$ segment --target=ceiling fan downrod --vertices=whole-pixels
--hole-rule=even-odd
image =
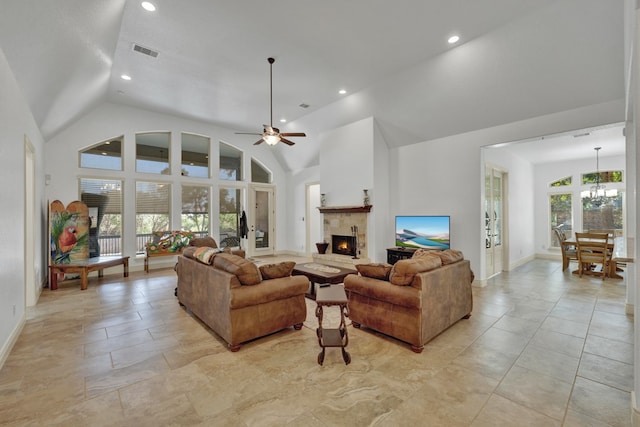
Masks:
[[[270,125],[272,129],[273,127],[273,91],[272,72],[272,68],[273,64],[275,61],[275,59],[269,56],[268,61],[270,65]]]

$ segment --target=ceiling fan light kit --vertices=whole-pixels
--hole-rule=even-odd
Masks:
[[[284,137],[304,137],[307,135],[301,132],[291,133],[280,133],[278,128],[273,127],[273,89],[272,66],[276,59],[269,57],[268,61],[270,65],[270,125],[263,125],[263,133],[250,133],[238,132],[235,134],[262,135],[261,139],[254,143],[254,145],[258,145],[264,142],[271,146],[275,146],[278,142],[282,142],[290,146],[296,144]]]

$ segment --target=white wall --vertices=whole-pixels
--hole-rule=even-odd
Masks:
[[[553,254],[558,255],[559,249],[549,249],[550,224],[548,198],[550,193],[557,193],[560,191],[550,191],[549,184],[557,180],[571,175],[573,184],[569,190],[575,193],[575,189],[588,190],[590,186],[584,186],[580,185],[581,174],[595,171],[596,163],[595,153],[593,159],[587,159],[549,163],[536,165],[534,169],[535,181],[534,191],[535,195],[535,250],[537,254],[546,255]],[[601,171],[608,170],[623,170],[623,180],[627,180],[625,156],[618,156],[604,157],[600,156],[599,165]],[[574,232],[583,230],[581,214],[581,200],[577,192],[572,199],[573,220],[572,225]],[[604,184],[609,188],[614,188],[615,184]],[[627,196],[626,203],[634,203]],[[624,187],[624,183],[619,186]]]
[[[470,261],[478,280],[485,280],[484,255],[484,212],[483,203],[484,173],[481,147],[500,143],[524,140],[532,137],[561,133],[566,131],[619,122],[624,115],[624,101],[616,101],[539,117],[399,148],[390,150],[391,164],[390,204],[392,216],[399,215],[441,214],[452,215],[451,234],[452,247],[461,250]],[[526,257],[527,242],[516,246],[518,253],[521,248]],[[517,237],[511,236],[513,242],[517,241]],[[512,210],[510,217],[515,216]],[[518,207],[510,208],[517,211]]]
[[[24,97],[18,86],[2,51],[0,50],[0,116],[0,176],[2,180],[2,209],[0,209],[0,239],[3,243],[0,247],[0,366],[2,365],[21,329],[25,319],[25,286],[33,286],[36,297],[40,294],[42,283],[47,272],[44,260],[45,241],[43,237],[46,230],[44,226],[46,215],[44,196],[43,151],[44,142]],[[36,213],[35,236],[35,259],[25,259],[24,235],[25,201],[25,136],[30,140],[35,150]],[[33,268],[36,272],[35,283],[25,284],[25,268]]]
[[[374,183],[373,188],[369,192],[372,206],[373,205],[368,224],[368,232],[371,237],[368,247],[369,251],[369,257],[375,262],[386,262],[387,258],[386,249],[395,246],[395,229],[394,218],[391,214],[390,207],[390,194],[391,190],[390,183],[390,168],[391,170],[389,147],[387,142],[379,128],[378,123],[374,120],[373,173],[373,177]]]
[[[46,196],[51,200],[58,199],[66,204],[79,198],[78,177],[103,177],[124,179],[123,189],[124,193],[124,255],[135,256],[135,180],[166,181],[172,183],[173,212],[180,212],[179,182],[213,185],[211,229],[214,236],[218,234],[218,185],[230,183],[216,178],[219,165],[218,151],[220,140],[243,151],[244,189],[250,177],[250,162],[252,156],[272,172],[273,182],[276,186],[276,250],[288,250],[288,233],[287,180],[284,172],[275,158],[270,147],[265,144],[253,146],[255,139],[235,134],[231,130],[204,123],[151,112],[127,106],[104,103],[88,113],[46,144],[47,166],[46,171],[51,177]],[[135,133],[145,131],[171,131],[172,175],[142,174],[135,172]],[[213,177],[209,179],[180,177],[180,132],[201,134],[211,138],[211,168]],[[111,171],[80,169],[78,165],[78,150],[107,139],[124,134],[125,139],[123,150],[125,171]],[[180,216],[175,214],[172,218],[172,228],[180,229]],[[142,259],[131,260],[130,265],[134,269],[142,267]],[[246,208],[246,197],[243,206],[249,216],[252,211]]]
[[[374,118],[369,117],[326,132],[321,134],[320,167],[320,192],[326,194],[327,206],[362,206],[364,201],[364,189],[368,190],[370,201],[373,207],[367,218],[367,255],[372,261],[382,262],[386,260],[386,248],[393,245],[393,226],[389,220],[389,151],[388,146]]]
[[[320,155],[320,163],[321,193],[326,194],[327,206],[361,206],[363,201],[363,189],[372,189],[374,184],[373,176],[374,146],[374,131],[373,118],[366,118],[344,126],[324,132],[320,135],[321,144]]]

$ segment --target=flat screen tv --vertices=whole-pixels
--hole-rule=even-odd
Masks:
[[[396,216],[395,223],[395,238],[397,247],[446,250],[450,248],[450,216]]]

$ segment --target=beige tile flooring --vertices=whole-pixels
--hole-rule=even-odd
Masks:
[[[210,426],[332,426],[336,425],[367,426],[431,425],[436,426],[630,426],[630,393],[632,386],[633,320],[624,313],[625,288],[621,281],[579,278],[560,270],[560,262],[537,260],[491,280],[486,288],[474,288],[474,310],[471,319],[461,321],[427,345],[422,355],[413,353],[405,344],[365,329],[349,328],[352,363],[346,367],[338,349],[328,349],[324,367],[317,364],[318,347],[313,302],[308,300],[307,321],[301,331],[286,330],[244,345],[238,353],[230,353],[220,339],[179,306],[173,292],[177,278],[171,269],[132,274],[127,280],[116,274],[100,279],[92,276],[87,291],[80,291],[78,281],[63,282],[57,291],[44,290],[36,307],[29,309],[27,324],[0,373],[0,425],[123,426],[191,425]]]

